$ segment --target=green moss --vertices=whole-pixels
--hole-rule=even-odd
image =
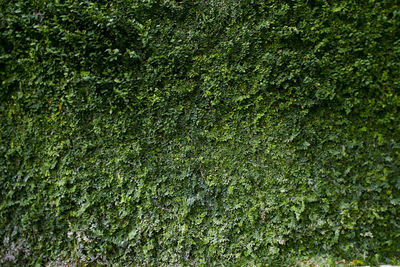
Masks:
[[[400,196],[399,168],[400,164],[400,63],[400,18],[396,1],[227,1],[66,1],[10,1],[1,3],[0,24],[0,217],[0,263],[37,264],[72,260],[77,263],[160,265],[225,265],[290,264],[319,255],[329,258],[349,261],[362,258],[365,263],[398,261],[400,250],[399,212]]]

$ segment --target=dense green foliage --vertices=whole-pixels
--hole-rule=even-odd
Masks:
[[[398,0],[307,0],[236,1],[232,0],[188,1],[61,1],[9,1],[0,3],[0,263],[40,263],[74,260],[82,262],[158,265],[289,263],[290,259],[320,255],[350,259],[377,259],[381,262],[400,257],[400,4]]]

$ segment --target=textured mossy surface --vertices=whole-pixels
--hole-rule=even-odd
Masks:
[[[5,264],[42,264],[59,261],[129,265],[218,265],[293,264],[293,260],[316,255],[327,255],[331,258],[382,262],[399,257],[400,249],[400,124],[400,1],[311,0],[307,1],[216,1],[0,1],[0,242],[0,263]]]

